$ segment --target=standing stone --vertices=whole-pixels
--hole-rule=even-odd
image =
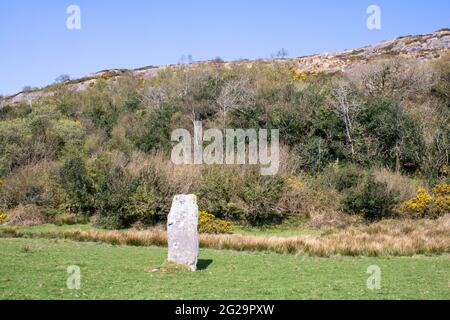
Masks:
[[[199,251],[198,228],[198,210],[197,199],[195,195],[176,195],[173,200],[172,205],[167,222],[168,246],[168,261],[187,266],[192,271],[196,271],[197,260]]]

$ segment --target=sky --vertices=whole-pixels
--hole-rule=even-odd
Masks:
[[[355,48],[404,35],[429,33],[445,27],[450,27],[450,0],[444,0],[313,0],[158,0],[0,0],[0,94],[7,95],[17,93],[25,86],[41,87],[51,84],[60,74],[68,74],[72,78],[78,78],[100,70],[116,68],[136,68],[151,65],[162,65],[180,62],[182,56],[192,55],[194,61],[203,61],[220,57],[225,60],[268,58],[282,48],[287,48],[290,57]],[[381,30],[368,30],[366,23],[370,14],[366,12],[369,5],[377,5],[381,11]],[[66,21],[72,17],[66,10],[71,4],[80,7],[80,29],[68,29]]]

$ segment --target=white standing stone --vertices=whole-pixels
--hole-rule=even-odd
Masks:
[[[198,228],[198,210],[197,199],[195,195],[176,195],[173,200],[172,205],[167,222],[168,246],[168,261],[187,266],[192,271],[196,271],[197,260],[199,251]]]

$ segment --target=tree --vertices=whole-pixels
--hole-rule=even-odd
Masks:
[[[62,83],[66,82],[70,80],[70,76],[66,74],[63,74],[61,75],[55,79],[55,82],[58,83]]]
[[[373,137],[376,142],[377,153],[381,160],[389,165],[394,166],[397,172],[401,169],[402,165],[413,169],[418,167],[422,161],[424,146],[423,138],[421,130],[415,118],[410,114],[398,103],[390,99],[382,98],[378,98],[370,102],[361,117],[361,122],[365,127],[367,135]]]
[[[340,117],[343,121],[345,125],[345,133],[349,144],[351,149],[351,155],[354,156],[355,152],[353,137],[353,131],[354,123],[357,117],[363,109],[364,105],[363,101],[355,94],[355,90],[349,82],[345,81],[339,81],[334,87],[332,91],[332,109],[334,113]]]
[[[361,93],[371,98],[378,96],[390,97],[400,101],[406,97],[429,93],[435,82],[435,74],[428,67],[418,63],[398,58],[393,59],[376,61],[376,62],[358,66],[351,71],[349,75],[349,79],[354,85],[358,87]]]
[[[88,212],[92,211],[92,185],[87,172],[84,161],[79,158],[74,158],[66,161],[61,168],[59,174],[59,179],[61,184],[69,196],[70,197],[71,205],[79,212]]]
[[[26,87],[25,85],[22,89],[22,92],[30,92],[34,91],[38,89],[37,87],[33,87],[28,85]]]
[[[225,83],[217,99],[217,103],[222,112],[223,120],[223,129],[226,130],[227,114],[228,112],[234,109],[247,107],[253,104],[255,100],[256,96],[256,92],[249,78],[240,79],[233,79]]]
[[[282,48],[275,53],[277,54],[272,55],[272,58],[285,59],[289,54],[287,49],[283,48]]]
[[[139,98],[142,104],[146,107],[151,110],[154,109],[159,109],[163,103],[167,101],[168,99],[166,92],[162,87],[148,86],[146,86],[142,91],[139,96]]]

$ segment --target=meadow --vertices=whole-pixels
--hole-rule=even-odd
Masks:
[[[84,90],[74,90],[67,78],[46,89],[49,93],[28,101],[0,100],[0,299],[7,299],[411,299],[450,299],[450,258],[450,53],[446,50],[436,50],[430,42],[431,58],[407,57],[392,47],[367,58],[348,61],[348,68],[332,70],[306,70],[300,59],[287,59],[227,62],[219,59],[203,63],[188,63],[161,69],[150,78],[131,71],[106,72],[93,80]],[[171,158],[177,142],[172,135],[180,130],[192,138],[200,126],[207,132],[279,130],[279,137],[270,139],[271,150],[276,145],[277,173],[266,177],[259,166],[251,164],[181,164]],[[165,228],[174,195],[193,194],[198,198],[200,258],[199,271],[194,273],[177,272],[164,263],[167,256],[167,236]],[[80,266],[82,275],[81,290],[67,290],[67,268],[70,264]],[[366,287],[370,265],[381,269],[381,289],[372,291]],[[262,138],[250,135],[241,142],[244,153],[254,144],[261,146]],[[202,145],[205,149],[218,144],[223,150],[223,137]],[[450,35],[446,29],[433,34],[434,41]],[[424,35],[410,41],[429,43]],[[358,58],[354,51],[349,57]]]
[[[202,249],[200,253],[199,270],[194,273],[163,271],[158,269],[164,262],[167,252],[165,248],[154,247],[114,246],[108,244],[55,239],[0,238],[2,250],[0,268],[0,299],[450,299],[449,277],[450,259],[448,254],[438,256],[386,257],[347,257],[337,256],[325,258],[265,253],[240,252],[225,250]],[[66,288],[67,268],[71,265],[78,265],[81,271],[81,290],[70,290]],[[366,283],[369,276],[366,269],[373,264],[379,266],[381,271],[381,287],[378,291],[368,289]]]

